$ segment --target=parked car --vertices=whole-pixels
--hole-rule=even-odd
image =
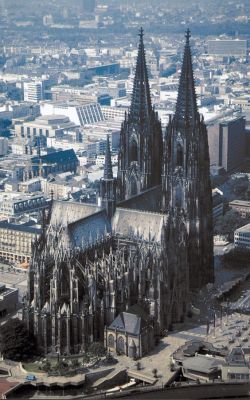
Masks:
[[[35,375],[30,374],[26,376],[25,380],[28,381],[36,381],[37,379]]]

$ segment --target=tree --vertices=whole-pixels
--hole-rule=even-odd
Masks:
[[[233,241],[234,233],[235,230],[244,225],[250,222],[250,216],[243,218],[240,213],[236,211],[231,209],[222,216],[217,219],[214,229],[214,233],[220,235],[227,236],[229,240]]]
[[[42,366],[43,371],[48,372],[51,370],[51,364],[49,360],[46,360],[44,364]]]
[[[155,367],[152,371],[154,378],[157,378],[157,375],[158,371]]]
[[[248,176],[246,175],[235,179],[231,179],[230,183],[231,189],[233,192],[239,196],[244,198],[245,196],[245,192],[248,190],[249,186]]]
[[[20,361],[27,360],[37,352],[35,337],[29,333],[24,323],[17,318],[15,319],[11,319],[1,326],[0,333],[0,351],[4,358],[10,359],[14,361]]]
[[[89,346],[88,351],[91,355],[101,357],[105,355],[106,353],[106,351],[102,343],[100,342],[94,342]]]

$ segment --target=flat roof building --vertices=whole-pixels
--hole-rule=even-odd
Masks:
[[[208,43],[208,54],[213,56],[228,57],[237,57],[245,59],[247,56],[248,45],[247,44],[247,40],[231,39],[216,39],[214,40],[209,40]]]
[[[244,217],[248,214],[250,214],[250,201],[238,200],[234,200],[229,203],[229,207],[234,210],[238,212]]]
[[[235,230],[234,235],[234,243],[236,247],[244,248],[248,250],[250,250],[250,224],[247,224],[242,227]]]
[[[48,115],[44,115],[40,116],[32,121],[22,123],[24,124],[19,124],[15,125],[15,132],[17,136],[21,139],[28,139],[39,136],[50,137],[62,136],[64,132],[75,129],[79,127],[74,123],[70,121],[69,117],[59,114],[60,115],[53,114]]]
[[[67,116],[71,122],[79,126],[83,126],[87,124],[93,124],[104,120],[100,105],[96,102],[90,102],[89,100],[85,102],[66,101],[62,102],[47,102],[41,104],[41,115],[52,115],[54,114]]]
[[[210,165],[221,167],[223,167],[225,171],[230,172],[238,170],[244,166],[246,154],[246,139],[245,120],[243,116],[236,116],[234,117],[230,117],[218,119],[207,123],[209,149],[210,157]]]

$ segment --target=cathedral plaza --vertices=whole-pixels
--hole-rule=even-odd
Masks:
[[[249,320],[248,316],[237,313],[229,315],[223,315],[222,320],[219,316],[216,320],[216,326],[212,328],[207,335],[207,325],[188,321],[179,329],[169,333],[166,337],[162,338],[154,350],[140,360],[140,368],[138,371],[137,363],[129,357],[123,356],[115,356],[119,362],[112,367],[86,368],[86,372],[72,377],[58,376],[54,377],[50,376],[46,373],[37,372],[37,367],[33,373],[35,374],[37,383],[45,382],[48,386],[54,383],[63,384],[74,383],[79,385],[84,382],[88,374],[97,374],[106,370],[109,372],[103,380],[108,382],[110,376],[114,375],[114,368],[116,372],[125,371],[129,377],[136,376],[139,381],[146,383],[153,382],[156,387],[161,387],[166,385],[174,379],[176,372],[171,370],[171,360],[174,353],[188,342],[197,340],[209,342],[219,349],[226,345],[230,349],[236,346],[237,343],[230,343],[230,338],[239,329],[247,325]],[[32,366],[28,372],[22,367],[20,367],[20,363],[12,363],[11,367],[3,361],[0,364],[0,368],[4,367],[10,369],[11,375],[8,379],[11,382],[24,382],[28,373],[32,373]],[[157,378],[154,380],[154,370],[157,370]],[[100,381],[97,375],[96,381],[97,385]],[[92,387],[93,391],[95,387],[95,380]],[[242,339],[238,338],[239,345]],[[38,361],[33,364],[37,365]]]

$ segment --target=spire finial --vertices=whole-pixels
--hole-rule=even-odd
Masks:
[[[128,119],[129,121],[133,120],[137,122],[140,121],[145,120],[152,111],[152,107],[150,93],[147,68],[146,61],[144,45],[144,32],[143,28],[140,28],[139,33],[139,40],[138,53],[134,80],[132,98]]]
[[[107,135],[106,148],[105,160],[104,171],[104,179],[113,179],[112,163],[111,158],[110,144],[109,135]]]
[[[190,31],[188,28],[185,35],[186,39],[186,44],[184,49],[184,53],[181,72],[179,84],[178,94],[174,119],[179,121],[180,124],[190,124],[191,120],[194,121],[197,116],[197,106],[195,90],[195,85],[193,71],[191,51],[189,42],[190,36]]]
[[[191,35],[191,34],[189,27],[186,31],[185,38],[186,36],[186,44],[189,44],[189,42]]]
[[[142,41],[144,35],[144,31],[142,27],[141,27],[139,32],[139,36]]]

